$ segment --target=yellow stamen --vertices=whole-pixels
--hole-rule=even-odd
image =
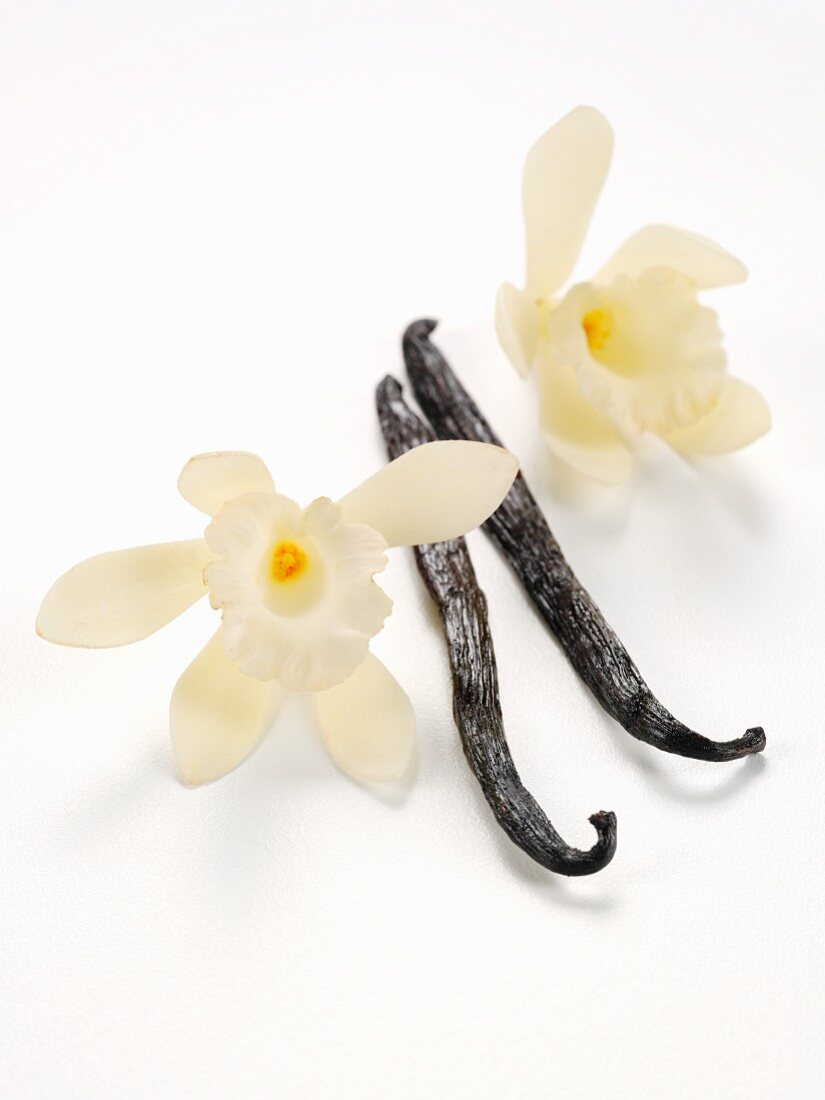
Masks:
[[[284,540],[277,544],[273,551],[270,564],[270,575],[273,580],[279,582],[286,582],[298,576],[305,568],[307,564],[307,555],[299,545],[291,541]]]
[[[585,333],[590,350],[595,353],[604,349],[613,329],[613,319],[606,310],[597,308],[587,312],[582,319],[582,327]]]

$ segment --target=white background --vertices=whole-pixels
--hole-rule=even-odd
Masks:
[[[3,493],[0,744],[0,1082],[5,1097],[812,1097],[822,1091],[823,737],[825,723],[823,187],[823,9],[803,2],[275,3],[0,1],[0,347]],[[265,455],[282,490],[300,500],[343,493],[384,461],[371,395],[384,371],[400,372],[401,328],[422,313],[442,318],[438,339],[522,463],[567,555],[666,704],[698,730],[725,739],[761,723],[769,736],[765,757],[723,767],[664,756],[631,740],[591,699],[481,533],[469,540],[491,606],[508,734],[522,777],[572,844],[590,846],[589,813],[612,808],[619,815],[619,852],[610,868],[589,880],[558,880],[530,862],[499,831],[465,763],[452,722],[444,643],[408,551],[396,551],[384,579],[396,610],[374,647],[411,694],[420,720],[416,774],[399,791],[367,791],[335,772],[297,698],[262,749],[226,781],[192,792],[176,781],[167,733],[168,692],[215,624],[205,603],[139,646],[99,653],[55,649],[33,635],[38,602],[58,572],[101,550],[198,534],[203,520],[175,495],[177,471],[192,452],[237,447]],[[578,272],[585,278],[626,235],[648,221],[666,221],[712,235],[750,264],[750,282],[706,297],[720,312],[734,371],[764,390],[776,415],[773,434],[738,456],[691,465],[650,444],[628,489],[589,488],[551,468],[540,443],[531,392],[507,366],[491,328],[496,284],[521,278],[520,168],[530,142],[579,101],[601,106],[618,132],[615,161]]]

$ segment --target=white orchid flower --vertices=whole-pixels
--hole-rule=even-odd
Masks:
[[[506,283],[499,289],[496,306],[496,327],[503,350],[523,378],[536,368],[543,434],[552,452],[578,470],[610,485],[621,482],[632,467],[631,441],[645,431],[656,433],[680,453],[713,456],[743,447],[770,429],[770,414],[764,399],[752,386],[726,373],[726,358],[715,313],[697,302],[697,291],[742,282],[747,276],[746,266],[711,240],[664,224],[646,226],[625,241],[591,281],[579,283],[560,295],[575,265],[611,160],[613,137],[609,122],[593,107],[577,107],[541,137],[528,154],[523,177],[523,203],[526,228],[527,272],[524,291]]]
[[[499,506],[517,474],[518,460],[503,448],[473,442],[446,441],[425,444],[396,459],[336,503],[321,497],[303,509],[277,491],[262,459],[243,452],[210,453],[192,458],[180,475],[177,488],[189,503],[212,518],[203,538],[117,551],[90,558],[63,575],[46,594],[37,619],[37,633],[57,644],[95,648],[119,646],[143,639],[178,616],[208,592],[212,607],[221,612],[222,625],[178,680],[171,697],[170,724],[173,751],[181,778],[194,785],[217,779],[241,763],[261,740],[285,691],[314,693],[320,729],[328,751],[340,769],[362,780],[385,781],[402,775],[414,748],[414,717],[408,696],[369,649],[369,641],[382,627],[393,604],[372,578],[385,567],[387,547],[432,543],[461,536],[484,521]]]

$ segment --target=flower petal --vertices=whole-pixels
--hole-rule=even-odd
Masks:
[[[415,720],[411,702],[402,688],[378,659],[370,653],[351,677],[338,686],[316,695],[316,704],[323,738],[330,755],[341,770],[357,779],[377,781],[387,781],[400,777],[406,769],[413,754],[415,742]]]
[[[245,676],[227,656],[222,641],[222,631],[218,630],[206,646],[183,673],[175,685],[170,702],[170,731],[177,768],[183,780],[192,785],[199,785],[222,777],[243,761],[256,747],[269,726],[275,706],[285,694],[279,685]]]
[[[207,515],[214,516],[226,502],[242,494],[252,492],[274,492],[275,488],[270,474],[262,459],[256,455],[245,452],[214,452],[197,455],[190,459],[184,467],[178,479],[178,489],[186,501]]]
[[[728,377],[717,401],[711,411],[692,425],[682,428],[663,437],[668,444],[682,453],[696,455],[717,455],[740,449],[766,433],[771,427],[771,414],[764,397],[752,386],[734,377]]]
[[[540,401],[540,414],[543,433],[548,446],[557,456],[582,473],[606,484],[618,484],[627,478],[632,468],[632,457],[628,447],[609,419],[587,402],[580,392],[573,367],[542,361],[538,373]]]
[[[203,570],[213,557],[202,538],[187,541],[153,545],[105,553],[83,561],[58,579],[46,595],[38,615],[36,629],[42,637],[58,644],[91,648],[115,647],[143,639],[178,616],[205,593]]]
[[[390,463],[360,485],[340,501],[349,522],[363,523],[379,531],[390,546],[413,545],[436,542],[459,537],[485,521],[498,507],[508,492],[518,471],[518,459],[503,448],[471,441],[450,440],[432,442],[412,449]]]
[[[527,262],[527,290],[530,298],[545,298],[557,291],[569,278],[579,254],[599,195],[609,168],[613,144],[612,129],[603,115],[592,107],[580,106],[569,113],[538,140],[528,154],[524,170],[522,195],[526,232]]]
[[[521,377],[528,377],[538,344],[540,332],[540,322],[538,310],[525,294],[509,283],[503,283],[497,294],[495,310],[495,324],[501,346],[514,368]]]
[[[646,269],[659,266],[671,268],[685,275],[700,289],[725,286],[744,281],[749,273],[743,263],[712,240],[701,235],[665,225],[649,225],[639,230],[621,245],[597,275],[594,282],[605,283],[620,275],[637,276]]]

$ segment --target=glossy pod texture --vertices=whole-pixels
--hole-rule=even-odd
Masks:
[[[762,727],[750,728],[741,738],[719,743],[695,732],[676,719],[654,696],[626,650],[568,564],[523,476],[519,474],[503,504],[483,526],[511,565],[535,607],[555,635],[571,664],[602,706],[632,736],[663,751],[712,762],[725,762],[763,751],[767,742]],[[495,433],[430,338],[437,322],[421,319],[408,326],[403,339],[403,353],[411,385],[421,408],[439,438],[477,440],[501,445]]]
[[[598,835],[597,843],[587,852],[568,846],[518,776],[506,739],[499,697],[496,660],[488,621],[486,597],[478,584],[464,538],[454,540],[414,547],[418,568],[439,611],[447,639],[453,684],[454,714],[467,760],[499,824],[515,844],[548,870],[568,876],[590,875],[604,868],[615,855],[617,834],[615,814],[602,811],[589,817]],[[378,387],[376,397],[379,418],[390,459],[433,438],[427,428],[405,403],[399,383],[388,375]]]

